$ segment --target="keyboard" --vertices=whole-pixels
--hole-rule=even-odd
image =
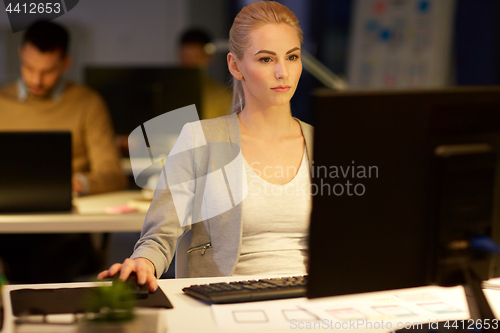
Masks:
[[[306,296],[307,276],[295,276],[288,277],[264,279],[256,280],[240,281],[225,283],[215,283],[199,285],[192,285],[183,289],[183,292],[193,297],[216,304],[235,303],[269,300],[302,297]]]

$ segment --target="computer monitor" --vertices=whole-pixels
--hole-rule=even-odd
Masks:
[[[500,131],[500,87],[479,87],[413,91],[357,92],[338,93],[325,90],[316,92],[314,158],[312,187],[313,201],[309,241],[310,263],[307,295],[311,298],[423,286],[429,284],[450,285],[463,283],[457,275],[457,265],[450,257],[451,247],[463,248],[464,254],[471,237],[488,236],[499,242],[498,185],[496,160]],[[500,275],[498,261],[479,253],[471,261],[471,266],[481,280]]]
[[[202,111],[201,98],[201,71],[197,69],[174,67],[96,67],[92,66],[85,69],[85,80],[86,84],[100,93],[106,102],[109,109],[116,133],[120,135],[129,135],[136,127],[153,118],[162,114],[188,105],[195,104],[199,115]]]
[[[71,133],[66,131],[29,132],[0,132],[0,213],[52,212],[59,211],[70,211],[72,207],[72,158]]]

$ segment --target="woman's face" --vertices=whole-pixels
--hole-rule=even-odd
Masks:
[[[294,29],[288,24],[284,23],[278,24],[267,24],[251,31],[251,45],[246,50],[244,54],[243,59],[239,61],[239,66],[243,77],[242,82],[245,95],[246,105],[253,104],[263,107],[288,105],[296,89],[302,70],[302,63],[300,57],[300,41],[298,36]]]

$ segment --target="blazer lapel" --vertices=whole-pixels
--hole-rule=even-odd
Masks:
[[[241,202],[237,202],[232,208],[212,218],[208,219],[205,223],[212,245],[213,257],[213,261],[220,273],[227,276],[231,275],[238,259],[242,235]],[[204,130],[210,153],[210,164],[208,167],[212,173],[217,171],[215,166],[221,164],[213,160],[216,147],[222,143],[229,143],[238,146],[228,150],[234,151],[238,150],[242,159],[241,148],[241,136],[239,126],[239,121],[236,113],[202,123],[204,126]],[[228,190],[233,199],[240,198],[243,196],[237,194],[236,191],[243,191],[246,186],[246,181],[243,185],[243,178],[239,177],[232,177],[226,174],[230,171],[224,167],[226,175],[225,179]],[[241,159],[241,170],[235,173],[244,171],[244,165]],[[231,178],[237,178],[236,181],[231,181]]]

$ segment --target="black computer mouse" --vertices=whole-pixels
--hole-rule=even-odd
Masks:
[[[146,298],[149,293],[149,286],[147,282],[143,285],[142,286],[138,285],[137,280],[137,276],[135,272],[132,272],[129,276],[124,282],[128,285],[137,298]],[[119,279],[117,275],[113,281],[113,283],[115,283],[120,280]]]

